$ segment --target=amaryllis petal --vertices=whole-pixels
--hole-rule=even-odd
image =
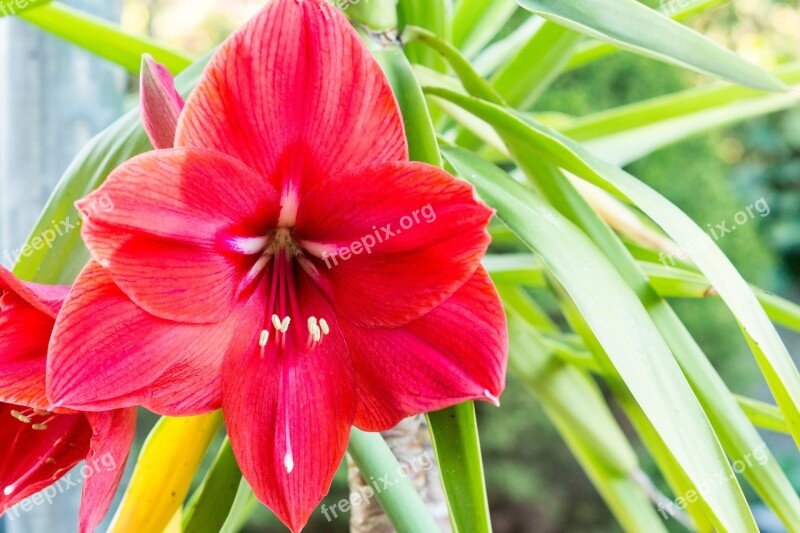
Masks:
[[[158,63],[150,56],[145,54],[142,59],[142,63],[140,83],[140,108],[143,125],[154,148],[159,149],[171,148],[174,146],[175,136],[179,116],[184,105],[184,101],[175,88],[173,76],[166,67]]]
[[[119,484],[135,436],[136,410],[131,408],[98,413],[87,413],[86,416],[91,426],[93,434],[90,443],[90,449],[82,472],[84,480],[79,523],[81,533],[93,531],[106,515]]]
[[[403,327],[394,329],[361,328],[343,324],[345,335],[356,372],[359,398],[355,426],[368,431],[382,431],[394,426],[403,418],[413,414],[440,409],[466,400],[479,399],[495,402],[504,389],[507,358],[507,336],[503,309],[488,274],[481,266],[473,277],[450,298],[425,316]]]
[[[178,126],[176,146],[194,146],[210,148],[230,154],[268,178],[300,191],[312,184],[357,165],[407,159],[407,150],[402,121],[394,97],[383,73],[345,17],[324,0],[272,0],[259,14],[223,43],[188,100]]]
[[[202,149],[177,149],[152,152],[133,159],[116,170],[102,187],[78,203],[80,209],[103,200],[114,208],[98,211],[85,221],[82,230],[83,237],[94,258],[108,269],[115,283],[136,303],[153,315],[166,319],[197,323],[220,321],[229,315],[236,301],[242,279],[257,258],[252,257],[252,246],[261,242],[270,222],[275,225],[280,208],[278,195],[268,182],[237,161],[225,155]]]
[[[54,319],[25,303],[13,293],[6,293],[0,299],[0,401],[44,409],[48,407],[49,403],[45,394],[45,371],[48,344],[54,323]]]
[[[58,406],[94,411],[140,404],[147,406],[150,399],[159,399],[159,390],[153,387],[154,382],[171,387],[176,384],[168,379],[170,372],[175,371],[184,379],[191,367],[193,380],[183,381],[181,397],[190,399],[185,413],[175,412],[170,414],[195,414],[212,410],[219,405],[219,383],[215,376],[219,375],[222,356],[233,334],[234,317],[219,323],[203,325],[170,322],[150,315],[129,300],[113,282],[106,271],[95,262],[91,262],[78,278],[57,320],[49,351],[47,373],[48,398]],[[206,405],[195,405],[198,397],[203,397]],[[193,390],[193,387],[207,387],[208,391]]]
[[[8,292],[14,294],[32,307],[53,318],[57,315],[69,290],[69,286],[58,286],[44,285],[21,281],[10,271],[0,265],[0,293]]]
[[[300,309],[307,314],[326,319],[328,334],[311,349],[306,343],[305,324],[296,324],[304,336],[296,337],[296,329],[288,328],[285,349],[281,350],[272,341],[262,350],[258,335],[238,335],[226,357],[223,372],[223,411],[234,452],[242,471],[260,500],[268,505],[286,525],[296,532],[304,526],[313,510],[328,490],[346,449],[355,408],[353,372],[342,335],[331,310],[307,278],[303,275],[298,296]],[[258,331],[263,321],[266,304],[264,291],[257,291],[248,304],[238,330],[243,332]]]
[[[472,276],[491,240],[485,228],[493,211],[475,199],[472,186],[451,176],[439,168],[416,162],[395,162],[368,166],[335,176],[319,184],[301,199],[294,236],[304,248],[315,255],[314,261],[320,275],[330,289],[336,310],[352,321],[365,326],[398,326],[424,315],[451,295]]]
[[[55,314],[61,306],[66,295],[68,287],[53,287],[21,282],[9,271],[0,266],[0,401],[43,409],[50,405],[45,395],[44,381],[47,347],[54,323]]]
[[[52,415],[48,413],[22,413],[18,406],[7,404],[0,404],[0,454],[4,459],[0,464],[0,515],[17,503],[51,484],[86,457],[92,432],[90,425],[83,414],[70,414]],[[20,414],[35,418],[31,424],[18,419]],[[39,425],[44,424],[46,429]]]

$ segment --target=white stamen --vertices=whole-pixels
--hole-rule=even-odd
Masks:
[[[275,329],[280,331],[282,327],[281,319],[275,314],[273,314],[271,320],[272,320],[272,324],[275,328]]]
[[[321,318],[319,321],[319,325],[322,331],[322,333],[326,335],[329,334],[330,330],[329,326],[325,319]]]
[[[312,316],[310,316],[307,321],[309,332],[313,332],[314,327],[317,325],[317,321],[316,317]]]
[[[259,258],[250,270],[247,275],[243,280],[242,285],[247,285],[259,275],[269,263],[271,259],[271,254],[264,254]]]
[[[269,331],[267,330],[262,330],[260,334],[259,344],[262,348],[266,346],[269,338]]]
[[[321,332],[320,327],[315,324],[314,327],[310,333],[315,343],[320,341],[322,336]]]
[[[13,493],[15,489],[14,485],[10,485],[5,487],[3,492],[4,496],[8,496],[12,494]]]
[[[232,237],[229,242],[232,250],[247,255],[252,255],[260,252],[265,249],[269,242],[269,238],[264,236],[260,237]]]
[[[286,333],[290,324],[291,320],[290,317],[286,316],[287,317],[284,317],[280,325],[280,330],[282,333]]]
[[[287,473],[291,473],[293,471],[294,467],[294,462],[293,457],[291,452],[289,452],[285,455],[284,460],[284,465],[286,469]]]

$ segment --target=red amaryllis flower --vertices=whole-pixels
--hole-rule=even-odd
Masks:
[[[491,282],[479,263],[490,241],[485,229],[492,212],[474,198],[472,187],[435,167],[409,161],[401,117],[384,75],[342,15],[322,0],[276,0],[222,45],[180,113],[174,147],[147,153],[121,166],[86,203],[108,194],[115,209],[95,215],[83,225],[83,237],[95,260],[80,276],[57,322],[48,370],[49,396],[60,405],[89,409],[140,404],[164,414],[195,414],[222,407],[236,457],[254,491],[292,530],[300,530],[328,488],[345,451],[351,425],[368,430],[387,430],[405,417],[475,398],[496,401],[504,386],[507,341],[503,311]],[[145,116],[155,146],[167,145],[171,136],[152,132],[171,121]],[[165,88],[164,108],[178,110],[181,106]]]
[[[63,409],[51,413],[45,393],[45,377],[47,348],[57,313],[67,293],[68,287],[45,286],[20,282],[7,270],[0,266],[0,454],[3,458],[0,468],[0,513],[4,513],[18,502],[56,482],[80,461],[86,460],[85,478],[71,480],[68,486],[83,484],[83,495],[80,516],[80,531],[92,531],[106,514],[120,479],[134,437],[135,409],[124,409],[108,412],[84,413]]]

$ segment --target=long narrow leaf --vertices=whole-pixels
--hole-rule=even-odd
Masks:
[[[800,443],[800,375],[787,350],[752,291],[735,268],[706,233],[701,230],[688,216],[655,191],[622,170],[600,159],[579,144],[556,132],[510,112],[498,106],[443,89],[429,89],[430,93],[458,104],[492,125],[507,136],[516,139],[534,153],[621,198],[639,207],[682,247],[711,282],[738,320],[760,367],[790,427],[796,442]]]
[[[453,407],[427,414],[429,428],[448,501],[454,532],[459,533],[488,533],[492,531],[478,433],[473,402],[465,402]]]
[[[633,0],[516,0],[522,7],[534,13],[596,38],[634,52],[725,79],[746,86],[777,91],[785,90],[785,86],[767,72],[704,36]]]
[[[664,340],[648,316],[640,301],[606,259],[585,235],[540,199],[495,167],[462,150],[447,148],[444,154],[461,175],[473,182],[484,199],[498,211],[498,216],[527,244],[539,255],[552,273],[564,286],[589,324],[628,388],[707,503],[718,526],[724,529],[757,531],[740,487],[732,483],[718,488],[701,483],[722,471],[733,474],[709,423]],[[608,313],[608,302],[614,302],[615,313]]]
[[[32,10],[23,12],[19,16],[25,20],[41,28],[97,55],[120,65],[135,74],[139,73],[142,54],[150,54],[157,61],[163,64],[174,73],[180,72],[192,63],[192,59],[164,47],[147,37],[131,35],[122,31],[118,26],[99,18],[57,2],[52,2]]]

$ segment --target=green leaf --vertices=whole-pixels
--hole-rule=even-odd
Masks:
[[[233,506],[242,478],[242,474],[235,459],[229,439],[226,437],[213,463],[201,485],[197,488],[184,510],[182,529],[183,533],[216,533],[221,530]]]
[[[587,42],[585,46],[581,47],[572,57],[566,68],[568,70],[574,69],[585,65],[620,51],[614,45],[606,43]],[[672,6],[678,5],[672,9],[667,10],[664,14],[677,21],[683,21],[689,19],[693,16],[707,11],[713,8],[728,2],[730,0],[688,0],[680,3],[672,2],[668,3]]]
[[[734,476],[717,439],[694,394],[666,344],[637,297],[607,259],[583,233],[537,196],[496,167],[465,151],[455,148],[443,148],[444,155],[460,174],[474,184],[483,198],[497,210],[497,214],[542,260],[572,298],[635,399],[707,504],[717,526],[722,530],[757,530],[746,501],[735,482],[711,487],[706,481],[721,472]],[[608,307],[613,302],[613,313]]]
[[[759,91],[730,85],[716,84],[710,87],[695,88],[603,111],[572,120],[556,128],[574,140],[583,141],[585,146],[608,161],[618,165],[624,165],[658,149],[700,132],[796,106],[800,98],[796,93],[765,95]],[[782,67],[775,75],[786,84],[800,83],[800,68],[796,63]]]
[[[424,28],[445,40],[449,40],[450,25],[449,20],[449,8],[446,0],[399,0],[397,9],[399,21],[399,26],[401,30],[407,26],[414,26]],[[403,48],[407,56],[412,63],[424,65],[442,72],[446,70],[445,64],[435,52],[419,44],[409,44]]]
[[[772,324],[747,284],[710,237],[685,214],[655,191],[622,170],[598,158],[582,146],[558,133],[498,106],[443,89],[432,88],[429,92],[459,105],[493,126],[506,137],[515,139],[531,152],[602,188],[639,208],[666,232],[688,255],[714,286],[738,320],[769,386],[789,425],[796,442],[800,443],[800,374]]]
[[[440,529],[428,511],[419,495],[409,479],[401,474],[402,470],[391,451],[379,433],[367,433],[353,427],[350,440],[349,453],[365,479],[388,480],[391,485],[387,488],[373,487],[377,499],[398,533],[440,532]]]
[[[748,466],[743,473],[762,498],[771,506],[787,525],[800,522],[800,500],[794,492],[788,480],[756,431],[739,408],[733,396],[694,340],[668,304],[654,293],[645,275],[616,236],[588,205],[562,173],[541,161],[537,155],[526,148],[518,149],[511,143],[512,152],[527,174],[536,181],[536,186],[547,195],[548,199],[589,235],[612,262],[623,278],[646,306],[648,313],[663,336],[697,396],[724,448],[732,460],[745,462]],[[661,446],[649,432],[649,428],[639,420],[637,427],[652,448]],[[673,460],[660,450],[656,450],[661,468],[668,468]],[[670,472],[673,483],[683,483],[681,473]],[[753,462],[753,453],[767,460]],[[639,414],[634,410],[630,415],[638,420]],[[689,509],[696,518],[699,513]]]
[[[774,431],[785,433],[789,433],[788,427],[777,406],[771,405],[741,396],[737,396],[737,401],[750,420],[760,427]],[[796,520],[794,524],[796,527],[798,523]]]
[[[164,47],[148,37],[135,36],[124,32],[117,26],[105,20],[57,2],[52,2],[33,10],[23,12],[19,15],[22,19],[112,62],[119,64],[132,73],[139,74],[142,54],[151,54],[157,62],[164,64],[172,73],[177,73],[188,67],[193,60]]]
[[[517,28],[507,36],[493,43],[481,51],[481,53],[471,61],[476,71],[487,78],[498,70],[510,60],[517,55],[518,50],[533,38],[545,21],[542,17],[530,16]]]
[[[71,284],[90,257],[81,240],[79,214],[73,203],[101,185],[114,169],[134,156],[152,149],[149,141],[142,127],[138,110],[132,110],[91,140],[76,157],[59,181],[28,241],[37,236],[54,232],[62,221],[77,226],[53,241],[51,247],[44,247],[39,250],[31,249],[29,254],[23,253],[13,271],[22,279],[51,284]],[[176,78],[176,85],[183,94],[187,94],[196,83],[210,55],[195,63]]]
[[[465,402],[456,406],[427,414],[429,428],[444,486],[454,532],[459,533],[487,533],[492,531],[482,462],[474,406],[473,402]]]
[[[766,71],[752,64],[706,37],[633,0],[531,0],[516,0],[522,7],[536,14],[590,36],[636,53],[712,75],[743,85],[774,91],[784,91],[786,87]]]
[[[259,505],[259,503],[247,481],[243,478],[240,483],[229,515],[219,533],[240,533],[243,529],[249,517],[252,513]]]
[[[547,20],[523,47],[519,48],[517,53],[492,79],[493,88],[512,106],[523,109],[529,109],[550,84],[560,75],[570,58],[575,45],[583,38],[582,34]]]
[[[0,18],[7,16],[13,16],[33,8],[39,7],[53,0],[0,0]]]
[[[508,311],[510,364],[516,375],[522,379],[533,393],[622,526],[627,531],[665,532],[663,523],[654,512],[647,497],[633,479],[639,472],[635,453],[608,407],[598,387],[590,378],[573,367],[559,362],[550,354],[536,331],[523,321],[519,312],[526,313],[523,305],[522,309],[514,307]],[[505,302],[511,291],[504,291],[502,295]]]
[[[389,47],[371,51],[380,65],[392,87],[402,113],[409,150],[410,160],[425,162],[438,166],[443,165],[433,125],[422,90],[408,60],[399,47]]]
[[[517,8],[516,4],[510,0],[463,0],[459,4],[453,17],[452,31],[452,42],[466,57],[473,57],[495,38],[498,33],[507,23]]]

